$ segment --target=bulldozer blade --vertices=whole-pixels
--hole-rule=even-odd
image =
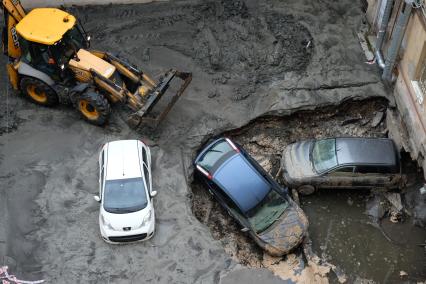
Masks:
[[[147,126],[151,128],[156,128],[161,122],[169,112],[173,106],[181,96],[192,80],[192,73],[182,72],[175,70],[170,70],[155,88],[152,92],[144,105],[141,109],[134,113],[129,116],[127,123],[133,128],[137,128],[141,126]],[[149,114],[153,108],[161,98],[166,92],[170,85],[170,83],[175,77],[180,78],[183,82],[179,89],[173,96],[168,104],[162,112],[155,117],[149,116]]]

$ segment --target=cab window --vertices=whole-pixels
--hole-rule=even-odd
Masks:
[[[27,45],[28,51],[23,52],[23,56],[28,63],[38,70],[49,75],[55,79],[59,72],[56,62],[49,46],[44,45],[36,43],[31,43]]]
[[[21,38],[20,37],[19,42],[22,56],[21,57],[23,61],[27,63],[31,63],[32,61],[32,57],[30,51],[29,46],[27,41]]]
[[[217,143],[206,152],[201,158],[198,162],[198,164],[208,171],[210,171],[218,160],[226,154],[234,150],[232,148],[225,139]]]
[[[85,47],[85,39],[83,36],[83,35],[78,26],[76,26],[70,30],[64,35],[65,41],[66,41],[70,44],[74,45],[74,47],[77,51],[78,50]]]

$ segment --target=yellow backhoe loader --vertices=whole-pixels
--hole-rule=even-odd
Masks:
[[[129,107],[131,111],[127,122],[134,127],[144,125],[154,128],[160,123],[183,93],[191,81],[192,77],[191,73],[169,70],[157,83],[143,72],[125,61],[109,53],[90,49],[90,38],[76,18],[67,12],[53,8],[35,8],[27,14],[23,8],[19,0],[2,0],[5,22],[2,37],[3,52],[8,58],[7,70],[10,82],[14,89],[22,91],[29,99],[38,104],[46,106],[53,106],[59,103],[73,104],[87,121],[96,125],[103,125],[107,122],[110,112],[110,104],[121,103]],[[174,94],[170,96],[162,110],[154,113],[153,109],[169,88],[174,77],[182,80]]]

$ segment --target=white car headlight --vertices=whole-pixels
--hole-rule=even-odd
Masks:
[[[147,215],[144,218],[140,227],[142,227],[146,225],[147,223],[151,221],[152,215],[153,215],[151,210],[149,210]]]
[[[101,216],[101,220],[104,226],[105,226],[109,229],[111,230],[115,230],[108,221],[107,222],[102,214]]]

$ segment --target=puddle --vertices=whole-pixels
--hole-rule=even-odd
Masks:
[[[321,259],[321,263],[331,264],[343,271],[348,282],[366,283],[367,279],[382,283],[392,283],[406,280],[417,282],[426,279],[426,262],[424,246],[426,238],[426,231],[422,228],[413,226],[413,220],[405,213],[401,222],[396,224],[389,221],[389,217],[375,220],[366,213],[367,204],[371,204],[382,195],[368,191],[334,190],[325,190],[308,197],[301,197],[301,204],[310,221],[310,235],[314,251]],[[267,117],[258,119],[239,129],[222,134],[229,137],[242,145],[273,177],[278,173],[282,149],[285,145],[303,139],[342,136],[386,137],[385,115],[388,103],[382,99],[371,99],[363,101],[348,101],[337,107],[328,107],[311,111],[302,111],[286,117]],[[214,238],[220,240],[227,252],[239,262],[250,267],[266,267],[282,278],[294,281],[318,282],[325,283],[338,281],[328,268],[323,266],[315,267],[307,267],[300,249],[283,258],[272,258],[264,254],[245,234],[240,232],[238,226],[212,198],[198,181],[192,183],[193,197],[193,212],[200,221],[209,227]],[[409,171],[409,187],[403,191],[408,195],[414,190],[418,190],[418,179],[421,175],[414,164],[410,162],[405,168]]]
[[[380,283],[396,283],[402,280],[423,281],[426,277],[426,268],[425,250],[418,245],[424,243],[426,238],[425,229],[413,226],[410,218],[406,218],[403,223],[394,224],[385,217],[380,223],[379,229],[365,213],[365,203],[372,198],[369,191],[337,190],[320,190],[316,194],[301,198],[301,204],[310,221],[310,235],[313,244],[313,248],[317,255],[342,269],[354,280],[358,277],[370,279]],[[408,273],[407,277],[400,278],[401,271]]]

